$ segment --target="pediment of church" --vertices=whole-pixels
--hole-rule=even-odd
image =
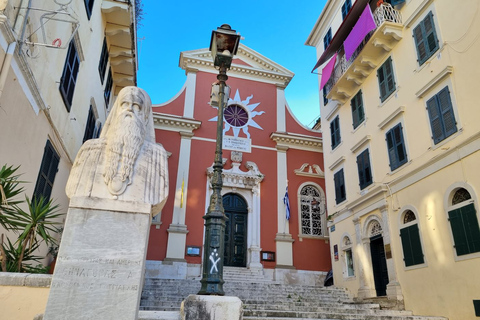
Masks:
[[[237,54],[232,61],[232,65],[228,73],[229,76],[276,84],[282,87],[286,87],[293,77],[294,73],[244,45],[240,44]],[[200,49],[196,50],[181,52],[179,66],[188,72],[196,71],[200,71],[212,73],[219,73],[214,67],[211,52],[207,49]]]

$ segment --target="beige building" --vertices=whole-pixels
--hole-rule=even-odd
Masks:
[[[30,199],[34,195],[43,195],[56,201],[65,213],[68,206],[68,199],[65,194],[65,184],[77,152],[84,141],[98,135],[116,95],[123,86],[136,85],[137,56],[136,43],[135,5],[127,0],[55,0],[42,1],[10,0],[0,2],[0,165],[20,166],[19,172],[23,173],[22,180],[28,181],[25,193]]]
[[[480,40],[479,1],[423,0],[358,1],[328,0],[306,43],[317,48],[318,70],[324,98],[321,103],[326,187],[333,271],[335,284],[346,288],[359,299],[381,296],[404,301],[405,308],[419,315],[441,315],[453,320],[473,319],[480,316],[480,239],[478,194],[480,190],[480,127],[477,122],[480,116],[476,95],[478,89]]]

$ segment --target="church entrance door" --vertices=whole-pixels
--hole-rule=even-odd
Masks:
[[[225,236],[224,266],[246,267],[247,241],[247,221],[248,209],[246,201],[237,194],[230,193],[223,196],[223,203],[225,214],[228,219],[226,223]]]

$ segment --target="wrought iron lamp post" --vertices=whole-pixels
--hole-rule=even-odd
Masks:
[[[210,198],[210,203],[206,215],[204,216],[206,229],[203,260],[203,266],[201,284],[199,295],[224,295],[223,286],[224,281],[223,277],[224,243],[226,218],[224,211],[223,202],[221,192],[223,184],[222,179],[222,171],[223,167],[222,158],[223,126],[223,115],[226,102],[228,98],[225,93],[227,76],[226,71],[230,68],[233,57],[237,52],[240,39],[240,35],[227,24],[224,24],[212,32],[210,47],[214,61],[214,66],[220,70],[217,76],[218,82],[212,86],[212,104],[218,101],[218,114],[217,125],[215,158],[213,168],[213,175],[211,181],[213,192]]]

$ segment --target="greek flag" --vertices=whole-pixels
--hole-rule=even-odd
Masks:
[[[287,185],[285,195],[283,199],[284,203],[286,207],[286,219],[289,220],[290,218],[290,206],[288,192],[288,187]]]

